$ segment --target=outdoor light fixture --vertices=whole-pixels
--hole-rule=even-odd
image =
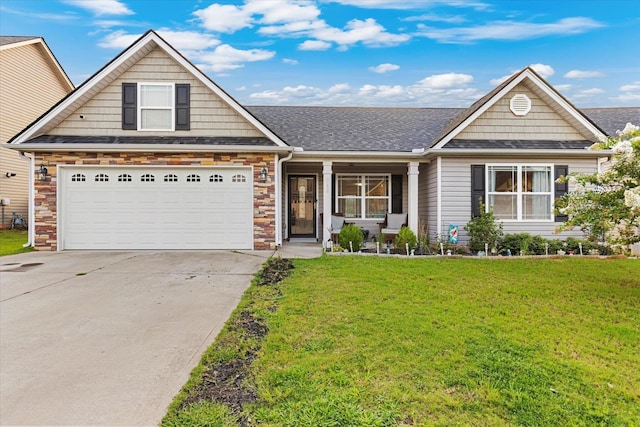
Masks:
[[[16,173],[7,172],[5,175],[7,178],[15,177],[16,175]]]
[[[262,167],[260,173],[259,178],[261,182],[266,182],[268,175],[268,171],[266,167]]]
[[[48,175],[48,168],[43,165],[41,165],[38,171],[39,177],[42,180],[46,179],[47,173]]]

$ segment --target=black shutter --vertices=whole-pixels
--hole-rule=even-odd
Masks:
[[[122,83],[122,130],[137,130],[137,83]]]
[[[555,165],[555,174],[554,178],[555,186],[555,191],[554,195],[555,199],[557,199],[568,193],[568,183],[566,182],[561,183],[555,182],[562,176],[567,176],[569,172],[568,169],[568,165]],[[556,215],[554,219],[555,222],[563,222],[568,219],[568,215]]]
[[[471,213],[472,217],[480,216],[481,213],[480,202],[487,203],[483,201],[485,194],[485,165],[471,165]]]
[[[190,84],[176,84],[175,87],[175,130],[190,130]]]
[[[402,202],[402,193],[403,179],[403,175],[392,175],[391,184],[391,192],[392,200],[391,213],[403,213]]]

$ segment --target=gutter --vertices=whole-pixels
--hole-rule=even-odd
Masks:
[[[6,148],[22,151],[35,152],[130,152],[244,152],[262,153],[273,152],[288,152],[292,151],[292,147],[268,146],[226,145],[222,146],[218,145],[188,144],[101,144],[79,143],[75,144],[63,143],[14,143],[6,145]]]
[[[283,242],[282,223],[282,181],[280,177],[282,176],[282,167],[283,163],[291,159],[296,149],[294,146],[294,151],[291,151],[287,156],[280,159],[277,159],[276,164],[275,181],[276,201],[276,246],[281,247]]]
[[[523,155],[533,156],[538,155],[542,156],[565,157],[599,157],[611,155],[611,151],[595,150],[581,149],[583,150],[561,149],[473,149],[433,149],[425,152],[425,155],[445,155],[453,157],[460,156],[466,157],[479,155],[492,156],[498,156],[511,157]]]
[[[28,195],[28,241],[22,247],[34,247],[35,227],[35,205],[34,200],[35,196],[34,183],[35,163],[35,159],[34,155],[28,156],[23,152],[19,152],[19,157],[24,160],[29,162],[29,172]]]

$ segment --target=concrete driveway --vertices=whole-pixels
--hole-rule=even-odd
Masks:
[[[88,252],[28,253],[0,258],[0,425],[157,425],[206,348],[211,344],[263,262],[272,254],[268,252],[184,251],[105,252]]]

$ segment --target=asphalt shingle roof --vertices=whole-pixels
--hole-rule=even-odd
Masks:
[[[168,136],[166,137],[158,136],[76,136],[54,135],[42,135],[24,142],[23,144],[40,143],[61,143],[76,144],[80,143],[99,144],[159,144],[210,145],[234,145],[257,146],[272,146],[275,144],[267,138],[263,137],[179,137]]]
[[[0,46],[16,43],[39,38],[40,37],[32,36],[0,36]]]

